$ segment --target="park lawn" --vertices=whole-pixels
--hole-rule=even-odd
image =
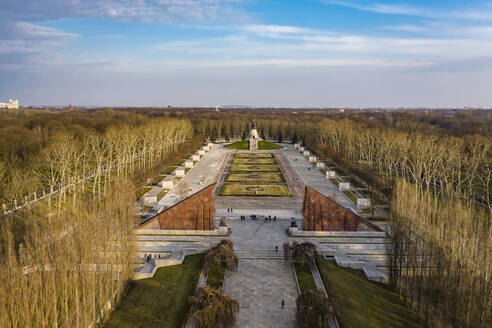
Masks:
[[[295,269],[298,282],[300,290],[302,291],[307,290],[316,291],[317,289],[316,285],[313,278],[311,271],[308,265],[306,264],[302,265],[298,263],[294,263],[294,269]]]
[[[231,164],[229,168],[229,172],[279,172],[280,170],[278,166],[276,165],[266,165],[246,164]]]
[[[280,149],[284,148],[283,146],[270,142],[264,140],[260,140],[258,143],[258,150],[267,150]]]
[[[236,153],[235,155],[234,153],[234,158],[271,158],[274,156],[270,153]]]
[[[278,173],[229,173],[226,177],[225,182],[244,182],[259,183],[257,184],[264,183],[273,183],[271,182],[279,183],[283,183],[284,181],[282,174]]]
[[[357,204],[357,198],[353,193],[348,190],[344,190],[343,193],[348,196],[353,203]]]
[[[247,140],[244,140],[240,141],[230,144],[224,147],[227,148],[241,150],[249,150],[249,141]]]
[[[234,164],[276,164],[276,160],[273,158],[249,157],[251,158],[233,158],[231,163]]]
[[[364,275],[362,270],[338,267],[333,260],[327,260],[320,256],[317,256],[317,261],[318,267],[327,291],[331,298],[337,317],[342,327],[364,327],[368,328],[391,327],[395,328],[418,327],[425,327],[417,322],[417,316],[413,313],[400,301],[398,295],[389,289],[385,284],[368,281]]]
[[[126,296],[121,301],[117,308],[112,312],[109,319],[103,326],[107,328],[149,328],[153,327],[174,328],[180,327],[189,309],[188,306],[187,298],[193,294],[195,290],[203,264],[204,254],[186,256],[183,264],[160,268],[156,272],[153,278],[132,281]]]
[[[221,190],[221,196],[262,196],[285,197],[290,197],[291,193],[286,185],[267,185],[243,184],[225,183]],[[258,192],[255,194],[255,190]]]

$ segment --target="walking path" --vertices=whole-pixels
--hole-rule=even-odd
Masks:
[[[291,328],[295,327],[296,303],[297,289],[290,263],[286,265],[282,259],[240,259],[237,271],[235,272],[228,271],[224,288],[225,292],[231,297],[239,301],[240,305],[240,309],[237,324],[233,327],[248,328],[272,328],[276,327],[287,328]],[[280,307],[283,299],[285,303],[284,308]]]
[[[191,170],[188,174],[179,181],[177,185],[164,196],[159,202],[154,205],[154,209],[165,208],[169,207],[177,203],[183,199],[198,191],[208,185],[216,181],[219,176],[219,172],[222,163],[228,151],[217,145],[213,145],[211,150],[207,153],[204,156]],[[186,183],[188,191],[180,193]]]
[[[341,206],[351,209],[356,212],[360,209],[342,192],[332,183],[316,168],[308,161],[291,145],[286,145],[283,151],[285,156],[290,163],[294,170],[305,185],[309,186],[326,196],[331,197]]]

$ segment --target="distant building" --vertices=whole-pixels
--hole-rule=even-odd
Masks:
[[[20,101],[16,100],[9,99],[9,102],[7,103],[0,103],[0,110],[1,108],[12,109],[18,109],[19,107],[19,102]]]

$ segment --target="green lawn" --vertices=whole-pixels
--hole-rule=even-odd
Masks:
[[[306,264],[302,265],[294,262],[294,266],[296,273],[297,278],[301,292],[304,290],[309,290],[316,291],[317,289],[316,285],[313,278],[311,271],[308,265]]]
[[[235,155],[234,153],[234,158],[271,158],[274,156],[270,153],[236,153]]]
[[[338,188],[339,184],[339,183],[337,179],[335,178],[330,178],[330,181],[336,185]]]
[[[270,142],[262,140],[261,139],[258,143],[258,150],[267,150],[280,149],[284,148],[283,146]]]
[[[203,265],[204,254],[200,254],[186,257],[182,265],[178,265],[160,268],[156,272],[153,278],[140,280],[132,282],[127,294],[122,300],[119,305],[112,313],[109,319],[103,326],[107,328],[149,328],[153,327],[174,328],[180,327],[188,311],[188,305],[187,298],[194,293],[199,277],[200,272]]]
[[[244,140],[240,141],[230,144],[224,147],[228,148],[240,150],[249,150],[249,141],[247,140]]]
[[[215,289],[222,289],[223,282],[224,284],[226,264],[222,263],[218,270],[211,270],[207,276],[207,284],[211,287]]]
[[[239,182],[262,183],[269,183],[274,182],[279,183],[283,183],[284,181],[282,174],[278,173],[229,173],[226,177],[225,182]]]
[[[286,185],[257,185],[251,184],[247,185],[245,184],[241,184],[225,183],[222,188],[220,195],[225,196],[265,196],[286,197],[290,197],[291,193]]]
[[[389,289],[386,285],[368,281],[361,270],[338,267],[333,261],[327,260],[318,255],[317,260],[318,267],[327,291],[331,298],[339,321],[342,327],[362,327],[369,328],[390,327],[394,328],[419,327],[425,327],[417,322],[417,316],[401,303],[397,295]]]
[[[276,165],[266,165],[246,164],[231,164],[229,168],[229,172],[279,172],[280,170],[278,166]]]
[[[353,193],[348,190],[344,190],[343,193],[348,196],[353,203],[357,204],[357,198]]]
[[[231,162],[233,164],[276,164],[276,162],[274,158],[269,158],[255,157],[243,158],[233,158]]]

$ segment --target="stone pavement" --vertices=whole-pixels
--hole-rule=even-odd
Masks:
[[[283,260],[249,260],[241,259],[236,272],[228,271],[225,282],[224,291],[231,297],[239,301],[240,305],[240,309],[237,324],[233,327],[248,328],[260,328],[265,327],[272,328],[276,327],[283,328],[291,328],[295,327],[296,304],[297,290],[291,265],[285,264]],[[281,303],[283,299],[285,302],[285,306],[282,310]]]
[[[358,207],[328,179],[317,169],[313,167],[313,165],[303,157],[301,153],[296,150],[293,145],[285,145],[283,152],[288,161],[289,161],[295,172],[304,184],[311,187],[326,196],[335,197],[335,201],[340,205],[346,208],[352,209],[356,212],[359,211]]]

